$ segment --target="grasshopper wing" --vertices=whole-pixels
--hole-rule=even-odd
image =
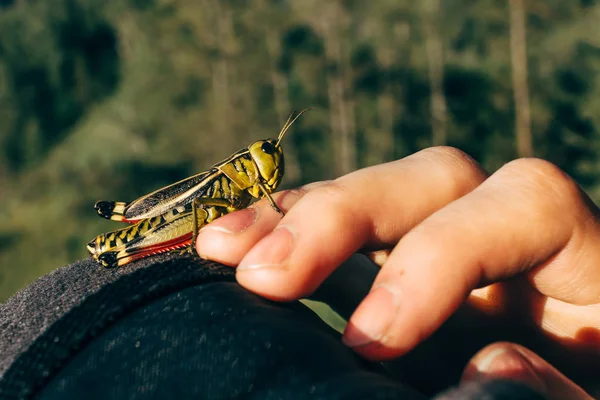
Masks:
[[[192,176],[143,196],[129,203],[108,201],[99,201],[94,206],[100,216],[109,219],[122,222],[134,223],[140,220],[154,217],[163,214],[172,208],[190,203],[197,197],[201,197],[208,189],[212,181],[220,176],[220,171],[215,168],[211,170]]]

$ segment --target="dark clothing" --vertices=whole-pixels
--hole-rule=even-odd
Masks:
[[[89,258],[57,270],[39,279],[0,306],[0,399],[25,398],[62,399],[235,399],[422,399],[427,398],[386,373],[379,364],[365,362],[341,343],[339,335],[301,303],[274,303],[248,292],[236,283],[233,269],[189,256],[164,255],[149,258],[115,270],[104,270]],[[450,399],[543,399],[527,388],[507,382],[491,382],[485,385],[476,384],[450,391],[438,398]]]

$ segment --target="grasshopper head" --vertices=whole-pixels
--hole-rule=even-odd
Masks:
[[[250,154],[258,168],[261,180],[264,184],[266,188],[270,192],[274,191],[280,183],[284,174],[284,157],[283,150],[277,139],[268,139],[255,142],[249,146]]]
[[[311,109],[304,109],[294,116],[294,111],[289,117],[280,132],[277,139],[272,138],[255,142],[249,146],[249,152],[258,167],[261,180],[268,191],[273,192],[281,182],[284,174],[284,154],[281,145],[281,141],[290,127],[302,114]]]

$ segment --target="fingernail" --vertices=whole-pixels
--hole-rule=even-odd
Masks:
[[[248,208],[226,215],[217,219],[211,223],[202,228],[201,231],[205,231],[212,230],[228,234],[233,234],[240,233],[246,229],[256,221],[258,217],[258,211],[254,208]]]
[[[387,331],[398,314],[399,304],[399,295],[396,290],[392,291],[383,285],[379,285],[371,291],[355,312],[347,326],[346,330],[342,339],[343,343],[352,348],[363,346],[379,341],[386,335]]]
[[[494,365],[494,361],[499,359],[504,356],[510,353],[510,350],[502,347],[493,350],[487,355],[478,362],[476,363],[477,371],[481,373],[489,372]]]
[[[286,262],[292,252],[294,247],[295,237],[290,228],[286,226],[279,226],[252,248],[248,254],[244,258],[237,268],[238,271],[247,271],[267,267],[282,267],[286,265]]]
[[[475,362],[477,373],[476,379],[481,380],[493,378],[505,378],[519,381],[528,385],[541,392],[545,391],[543,381],[539,376],[531,363],[520,353],[514,349],[501,347],[492,351],[482,359]]]

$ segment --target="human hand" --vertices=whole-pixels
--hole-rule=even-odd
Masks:
[[[567,175],[550,163],[535,159],[520,159],[507,164],[490,176],[467,155],[455,149],[440,147],[427,149],[398,161],[363,169],[329,182],[320,182],[274,196],[281,208],[288,211],[283,219],[263,200],[252,207],[223,217],[205,227],[198,238],[197,247],[202,256],[230,265],[238,265],[236,276],[242,286],[267,298],[284,301],[307,297],[349,256],[358,251],[392,249],[367,296],[351,317],[344,335],[344,342],[365,357],[375,360],[391,359],[406,353],[431,334],[468,299],[490,313],[510,313],[499,299],[480,288],[515,277],[528,281],[526,292],[518,294],[530,304],[542,304],[533,322],[544,335],[579,341],[598,353],[598,336],[588,332],[600,332],[600,232],[597,208]]]

